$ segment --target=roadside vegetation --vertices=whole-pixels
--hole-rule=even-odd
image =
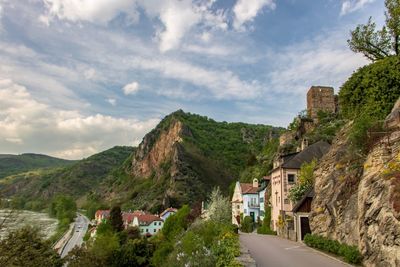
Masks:
[[[45,239],[39,234],[39,230],[29,226],[24,227],[10,232],[4,239],[0,240],[0,266],[6,267],[21,266],[31,267],[44,266],[60,267],[63,266],[63,261],[53,248],[51,241]]]
[[[67,231],[70,225],[74,220],[76,216],[77,207],[75,202],[72,197],[63,195],[59,195],[54,198],[49,207],[48,211],[50,216],[58,219],[58,224],[56,233],[52,236],[50,240],[54,242],[60,238],[61,238],[63,234]]]
[[[270,228],[271,224],[271,207],[267,206],[266,205],[265,210],[264,218],[261,224],[257,229],[257,233],[259,234],[272,235],[276,235],[277,233]]]
[[[346,262],[353,264],[360,264],[362,261],[362,256],[357,247],[355,246],[350,246],[339,242],[335,240],[331,240],[327,238],[318,235],[306,234],[304,239],[304,243],[308,246],[330,253],[343,257]]]

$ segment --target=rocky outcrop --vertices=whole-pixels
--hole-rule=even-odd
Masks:
[[[400,148],[400,124],[391,124],[391,128],[386,130],[386,134],[375,143],[366,158],[361,162],[350,158],[347,151],[349,147],[348,132],[351,125],[346,125],[338,135],[328,153],[324,156],[315,172],[315,197],[312,204],[312,211],[310,215],[310,224],[312,232],[351,245],[357,245],[364,257],[364,266],[400,266]]]
[[[185,135],[190,136],[191,134],[190,130],[179,121],[173,121],[168,129],[164,131],[156,131],[146,135],[136,152],[132,164],[132,172],[135,177],[149,177],[153,172],[158,170],[161,164],[171,160],[176,151],[176,145],[183,141],[182,136]]]

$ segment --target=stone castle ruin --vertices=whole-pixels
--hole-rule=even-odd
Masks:
[[[319,86],[312,86],[307,93],[307,113],[312,119],[316,119],[319,111],[321,111],[333,113],[337,112],[337,107],[338,105],[337,96],[334,95],[334,91],[333,87]]]
[[[326,86],[311,86],[307,93],[307,116],[297,116],[298,124],[298,129],[294,132],[290,131],[283,133],[280,137],[280,145],[282,146],[289,143],[293,140],[300,140],[304,134],[312,130],[318,122],[318,112],[321,111],[332,113],[336,113],[338,110],[338,100],[337,95],[334,94],[334,88]],[[300,146],[298,150],[303,150]]]

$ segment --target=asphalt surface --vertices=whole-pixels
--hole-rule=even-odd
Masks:
[[[62,251],[61,256],[63,258],[76,246],[80,247],[83,242],[83,238],[86,233],[88,229],[89,221],[90,223],[89,219],[81,214],[77,214],[77,216],[74,223],[73,235],[72,236],[67,243]]]
[[[351,266],[316,251],[308,247],[301,243],[288,240],[275,236],[253,234],[248,234],[240,233],[240,242],[249,250],[251,255],[254,259],[256,261],[257,267],[288,267],[292,266],[299,267],[338,267]]]

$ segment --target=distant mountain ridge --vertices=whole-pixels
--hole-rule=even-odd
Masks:
[[[124,209],[141,209],[159,212],[163,209],[171,206],[178,207],[184,204],[194,204],[206,199],[213,187],[218,186],[227,194],[232,183],[239,179],[242,172],[254,163],[265,148],[266,144],[272,139],[276,141],[283,128],[258,124],[218,122],[210,118],[178,110],[164,118],[153,130],[146,134],[138,148],[126,147],[116,147],[77,162],[70,166],[39,172],[30,172],[9,176],[0,182],[0,195],[7,197],[21,197],[29,201],[33,201],[38,199],[47,200],[60,193],[71,195],[77,199],[95,199],[104,203],[120,203]]]
[[[0,154],[0,179],[1,179],[7,176],[36,169],[42,168],[46,168],[59,167],[66,166],[72,164],[76,161],[62,159],[41,154],[29,153],[19,154],[21,155],[5,154]]]

